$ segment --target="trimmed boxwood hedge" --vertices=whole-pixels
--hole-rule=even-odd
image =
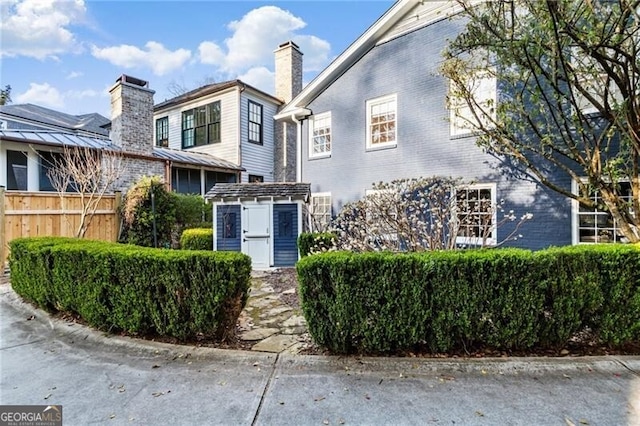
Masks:
[[[336,252],[304,257],[297,265],[302,307],[312,336],[317,343],[339,353],[377,353],[410,349],[417,345],[426,346],[434,353],[462,350],[485,346],[503,350],[564,347],[577,333],[589,329],[600,343],[614,347],[637,341],[640,337],[640,250],[630,245],[597,245],[556,248],[535,252],[517,249],[450,251],[413,254]]]
[[[181,249],[190,250],[213,250],[213,227],[209,228],[197,228],[185,229],[182,233],[180,240],[180,245]]]
[[[247,300],[250,283],[251,259],[242,253],[170,250],[147,248],[131,245],[63,238],[24,238],[11,241],[10,269],[12,286],[19,295],[50,311],[65,311],[77,313],[93,327],[111,331],[121,330],[134,334],[171,336],[180,339],[190,339],[201,335],[221,338],[233,331],[238,317]]]

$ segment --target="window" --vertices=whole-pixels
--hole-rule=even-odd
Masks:
[[[220,100],[212,103],[182,112],[182,148],[212,144],[221,142],[221,111]]]
[[[210,190],[216,183],[236,183],[236,175],[232,173],[228,173],[211,171],[205,171],[205,192]]]
[[[330,111],[325,113],[319,114],[312,118],[310,122],[310,138],[309,157],[320,157],[329,156],[331,153],[331,115]]]
[[[49,175],[49,170],[65,163],[65,158],[63,154],[59,152],[54,152],[38,151],[38,156],[40,157],[39,178],[39,191],[57,191],[52,182]],[[78,192],[74,182],[70,182],[64,192]]]
[[[7,177],[6,175],[7,190],[12,190],[27,191],[27,154],[24,152],[7,150]]]
[[[236,213],[232,212],[228,212],[224,214],[222,221],[223,221],[223,239],[234,239],[238,238],[237,231],[237,225],[236,227],[237,222]]]
[[[248,134],[249,142],[260,144],[264,143],[263,142],[263,107],[259,104],[249,100],[248,107],[248,127]]]
[[[496,238],[496,230],[494,224],[496,223],[495,210],[494,206],[496,205],[495,194],[495,185],[489,184],[487,185],[474,185],[456,190],[456,213],[458,224],[458,231],[457,242],[460,244],[472,245],[495,244]]]
[[[366,101],[367,124],[366,147],[371,149],[396,146],[397,142],[397,103],[396,94]]]
[[[259,175],[254,175],[250,174],[248,177],[248,182],[253,183],[260,183],[264,182],[264,177]]]
[[[164,117],[156,120],[156,146],[161,147],[168,147],[169,143],[169,138],[168,117]]]
[[[172,174],[172,188],[174,192],[185,194],[201,194],[201,171],[198,169],[176,168],[172,168],[171,172]]]
[[[624,241],[623,236],[619,231],[616,222],[610,214],[604,209],[603,202],[598,190],[592,190],[588,196],[599,206],[595,208],[589,208],[578,205],[577,212],[577,243],[594,243],[617,242]],[[618,187],[618,196],[628,202],[632,202],[632,190],[629,182],[619,182]]]
[[[331,193],[319,193],[317,194],[313,194],[311,198],[311,209],[312,231],[317,232],[321,232],[326,230],[330,224],[332,218],[331,209]]]
[[[448,101],[448,107],[450,111],[450,132],[451,136],[465,136],[473,134],[478,125],[488,125],[495,120],[495,107],[497,92],[496,78],[492,75],[486,74],[471,78],[466,82],[465,87],[457,87],[456,83],[450,80],[450,87]],[[462,93],[469,93],[472,97],[477,105],[473,110],[467,103]]]

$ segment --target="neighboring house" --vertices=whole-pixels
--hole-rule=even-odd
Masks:
[[[301,90],[302,80],[302,54],[292,41],[279,46],[275,53],[276,59],[276,96],[270,95],[239,80],[210,84],[158,104],[154,108],[154,145],[189,152],[206,153],[242,167],[240,182],[267,182],[295,180],[295,154],[286,150],[295,149],[295,134],[289,135],[283,125],[277,126],[273,118],[281,106]],[[171,179],[179,191],[183,181],[182,175],[189,176],[190,169],[180,169]],[[220,182],[236,182],[232,178]]]
[[[499,162],[476,145],[474,134],[460,125],[459,117],[466,113],[453,99],[448,100],[449,82],[439,74],[443,48],[463,29],[464,23],[455,17],[458,4],[454,1],[433,1],[401,0],[396,3],[281,110],[275,119],[297,125],[299,135],[297,181],[311,183],[311,206],[315,223],[327,223],[347,203],[363,197],[374,182],[415,177],[452,176],[475,182],[472,186],[458,189],[457,196],[461,200],[483,197],[498,202],[504,199],[506,211],[513,209],[517,215],[533,212],[533,218],[520,229],[524,237],[511,244],[533,249],[582,242],[599,233],[592,221],[579,220],[580,211],[575,203],[533,182],[510,178],[501,173]],[[477,96],[497,100],[498,96],[496,80],[479,83]],[[507,225],[492,233],[491,242],[501,241],[512,230]],[[502,218],[495,214],[489,220],[496,224]],[[560,184],[570,188],[572,182],[556,180]]]
[[[179,192],[203,194],[216,182],[236,181],[243,169],[235,163],[203,153],[188,152],[153,146],[153,91],[148,88],[147,82],[125,75],[119,77],[110,91],[111,95],[112,116],[110,120],[98,114],[74,116],[34,105],[7,105],[0,107],[0,184],[8,190],[29,191],[54,191],[46,171],[54,164],[53,157],[60,156],[63,147],[87,147],[98,150],[109,150],[122,152],[123,172],[116,189],[125,191],[143,175],[160,175]],[[190,171],[186,175],[183,170]]]

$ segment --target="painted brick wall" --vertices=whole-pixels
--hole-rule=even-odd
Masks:
[[[312,193],[331,192],[334,213],[338,212],[345,203],[360,198],[373,182],[386,181],[401,178],[438,175],[459,177],[481,183],[497,183],[497,200],[505,199],[507,210],[512,209],[518,214],[533,213],[535,218],[520,230],[525,237],[511,244],[535,249],[571,243],[571,211],[569,201],[532,183],[519,180],[510,180],[498,171],[499,162],[478,148],[473,137],[451,138],[446,101],[448,82],[437,73],[446,40],[455,37],[463,24],[454,20],[444,20],[375,47],[309,105],[314,114],[332,111],[332,152],[329,158],[309,159],[308,135],[309,131],[306,121],[303,131],[301,182],[311,182]],[[366,113],[365,104],[367,100],[394,93],[397,95],[397,147],[372,151],[366,151]],[[506,227],[499,231],[498,240],[511,231]],[[570,182],[560,182],[568,186]]]

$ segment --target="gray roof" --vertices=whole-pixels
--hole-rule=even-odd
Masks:
[[[35,124],[40,123],[43,125],[55,126],[75,132],[82,132],[93,133],[97,135],[109,136],[109,131],[105,127],[111,123],[109,119],[97,113],[74,115],[68,114],[32,104],[12,104],[0,106],[0,114],[4,115],[8,118],[25,119]]]
[[[153,156],[159,158],[177,163],[181,163],[191,165],[205,166],[215,168],[236,170],[237,171],[244,171],[245,169],[233,163],[213,156],[205,153],[190,151],[182,151],[173,149],[158,147],[154,147]]]
[[[87,147],[92,149],[105,150],[122,151],[121,147],[115,144],[109,139],[105,138],[85,136],[74,133],[42,130],[0,130],[0,139],[20,143],[56,146],[81,147]],[[245,169],[235,164],[208,154],[190,151],[182,151],[158,147],[154,147],[152,155],[156,158],[190,166],[195,166],[234,171],[244,171]]]
[[[154,112],[157,112],[165,108],[174,106],[186,102],[233,87],[239,86],[246,89],[247,88],[272,100],[274,104],[281,105],[283,101],[263,91],[245,83],[240,80],[231,80],[224,82],[209,84],[190,91],[176,97],[164,101],[155,105],[154,108]]]
[[[113,143],[107,138],[84,136],[73,133],[53,131],[39,130],[35,131],[31,130],[0,130],[0,138],[21,143],[33,143],[45,145],[59,146],[86,147],[94,149],[98,149],[121,150],[121,148]]]
[[[205,198],[210,199],[229,199],[252,198],[286,198],[307,200],[310,194],[310,183],[305,183],[276,182],[274,183],[217,183],[206,193]]]

